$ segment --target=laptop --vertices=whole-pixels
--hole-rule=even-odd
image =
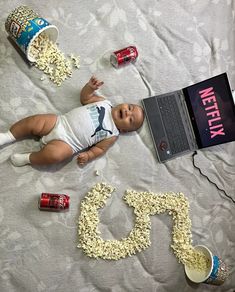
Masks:
[[[160,162],[165,162],[173,158],[175,158],[195,150],[233,141],[235,141],[235,106],[233,100],[232,93],[226,72],[219,75],[176,91],[143,99],[142,102],[146,115],[156,152]]]

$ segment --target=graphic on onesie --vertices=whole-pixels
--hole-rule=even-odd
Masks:
[[[94,134],[91,135],[91,137],[95,136],[99,131],[104,131],[110,133],[112,135],[113,132],[111,130],[105,129],[103,127],[103,123],[105,116],[105,109],[102,105],[100,108],[97,106],[96,107],[97,111],[99,116],[98,115],[98,120],[99,124],[96,128]]]

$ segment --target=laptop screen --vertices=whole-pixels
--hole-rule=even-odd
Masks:
[[[201,148],[215,145],[228,142],[235,140],[235,108],[229,83],[226,72],[222,74],[198,83],[185,88],[183,90],[185,96],[191,119],[193,125],[199,148]]]

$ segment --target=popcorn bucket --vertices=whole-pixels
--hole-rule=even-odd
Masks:
[[[202,245],[197,245],[199,246],[195,246],[195,249],[201,251],[206,256],[209,261],[209,266],[207,270],[203,270],[201,271],[191,268],[193,267],[187,267],[185,264],[185,272],[187,276],[192,282],[197,283],[204,283],[214,285],[222,285],[228,276],[228,269],[224,262],[217,256],[212,254],[212,253],[207,247]]]
[[[11,37],[24,53],[30,62],[35,62],[35,58],[30,54],[30,48],[33,42],[37,37],[40,33],[45,32],[49,38],[52,42],[56,42],[58,35],[58,29],[43,18],[42,18],[35,12],[30,8],[26,6],[19,6],[9,14],[5,23],[5,28],[9,35]]]

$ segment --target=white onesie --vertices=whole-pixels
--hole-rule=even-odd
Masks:
[[[78,152],[99,142],[104,139],[119,135],[119,132],[112,118],[111,112],[112,106],[110,102],[106,100],[86,105],[76,108],[65,114],[57,117],[57,121],[55,126],[49,134],[41,138],[42,143],[45,144],[53,140],[60,140],[65,142],[71,146],[74,152]]]

